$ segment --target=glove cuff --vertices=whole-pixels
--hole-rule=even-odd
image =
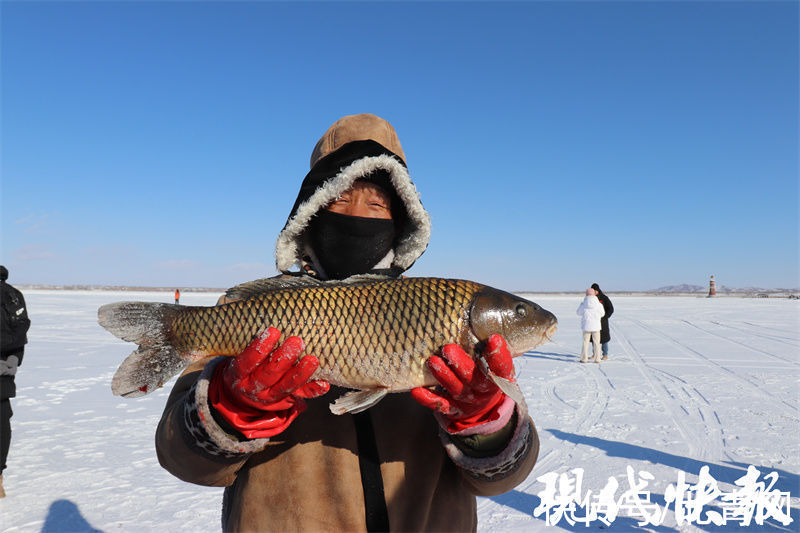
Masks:
[[[507,446],[497,454],[487,457],[474,457],[467,454],[455,444],[451,435],[442,430],[440,436],[446,451],[453,462],[471,476],[479,480],[496,481],[504,478],[514,473],[524,461],[525,457],[535,449],[539,451],[534,446],[535,429],[527,413],[527,406],[523,404],[515,404],[517,420],[512,436]]]
[[[479,433],[491,433],[502,428],[510,419],[514,404],[513,400],[499,390],[496,394],[488,399],[483,408],[476,412],[466,417],[455,419],[439,413],[434,414],[440,425],[446,432],[456,435],[469,435]]]
[[[263,450],[269,439],[264,438],[242,441],[224,430],[214,419],[208,397],[210,381],[218,365],[229,358],[220,357],[211,361],[205,366],[198,380],[189,391],[184,402],[184,428],[188,435],[190,441],[210,455],[231,458],[236,458]]]
[[[449,434],[460,436],[483,435],[494,433],[504,428],[510,420],[514,412],[516,404],[509,396],[503,394],[495,403],[490,405],[479,415],[473,416],[468,419],[455,421],[449,419],[442,415],[438,415],[440,424]]]

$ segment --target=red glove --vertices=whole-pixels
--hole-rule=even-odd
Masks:
[[[433,410],[442,426],[450,434],[491,433],[502,428],[509,419],[514,403],[481,369],[476,367],[475,361],[457,344],[447,344],[442,349],[442,357],[433,356],[428,359],[427,366],[444,390],[435,392],[427,388],[420,387],[412,390],[411,395],[420,404]],[[483,356],[492,372],[497,375],[510,381],[515,382],[515,373],[512,359],[505,340],[501,335],[495,334],[488,339]],[[485,427],[476,430],[480,425]]]
[[[209,387],[209,401],[216,411],[229,423],[249,439],[271,437],[284,431],[295,418],[306,409],[305,399],[318,397],[327,392],[331,385],[321,380],[308,381],[320,364],[316,357],[308,355],[297,361],[304,348],[304,342],[298,337],[288,337],[282,345],[276,346],[281,334],[276,328],[270,328],[251,343],[242,353],[219,364],[216,368]]]

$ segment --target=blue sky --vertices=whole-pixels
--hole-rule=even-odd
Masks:
[[[273,246],[307,170],[311,149],[328,126],[342,115],[371,111],[389,120],[400,134],[412,176],[434,221],[430,247],[408,274],[474,279],[508,290],[580,290],[595,281],[606,290],[644,290],[677,283],[705,285],[712,274],[726,286],[798,287],[798,3],[794,2],[89,2],[2,2],[2,237],[0,258],[16,283],[225,287],[275,273]]]

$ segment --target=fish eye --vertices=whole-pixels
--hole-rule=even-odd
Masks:
[[[523,318],[527,316],[527,310],[525,306],[521,303],[517,305],[515,309],[517,316]]]

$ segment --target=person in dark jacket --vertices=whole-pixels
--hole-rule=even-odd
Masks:
[[[16,396],[15,376],[19,365],[21,365],[24,353],[24,347],[27,342],[27,333],[30,323],[24,298],[20,291],[6,282],[8,278],[8,271],[5,266],[0,266],[0,307],[2,311],[2,332],[0,336],[0,498],[5,497],[2,475],[7,466],[6,462],[10,448],[11,436],[11,418],[13,414],[10,399]]]
[[[608,321],[614,311],[614,308],[610,299],[606,294],[602,292],[597,283],[593,283],[591,286],[596,292],[597,297],[604,308],[605,314],[601,319],[601,329],[600,340],[602,352],[602,359],[604,360],[608,359],[608,345],[611,338],[609,325]]]
[[[465,380],[461,347],[449,343],[427,366],[444,389],[417,388],[410,393],[390,394],[366,411],[334,416],[322,395],[329,391],[329,383],[311,378],[318,363],[312,352],[298,359],[304,348],[303,338],[290,337],[279,344],[280,332],[271,327],[236,357],[207,358],[192,364],[175,383],[156,433],[156,448],[161,465],[179,479],[202,485],[225,487],[222,517],[224,531],[476,531],[477,525],[476,497],[505,493],[526,479],[538,457],[539,439],[524,401],[516,402],[475,372]],[[338,280],[361,274],[400,277],[427,248],[431,224],[406,167],[406,159],[393,126],[373,114],[345,116],[329,128],[312,151],[311,166],[276,245],[276,263],[283,276],[269,281]],[[484,354],[492,370],[494,355],[505,359],[508,380],[514,380],[513,364],[502,336],[490,336]],[[228,290],[219,305],[243,298],[248,283]],[[335,398],[344,390],[330,391]]]

